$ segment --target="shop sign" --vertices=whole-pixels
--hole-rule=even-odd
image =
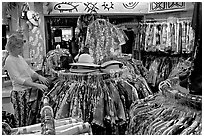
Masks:
[[[74,13],[81,14],[86,14],[91,13],[89,14],[96,13],[136,13],[147,13],[148,11],[148,4],[150,3],[144,2],[125,2],[127,3],[119,2],[58,2],[60,3],[52,2],[45,2],[44,5],[44,14],[76,14]]]
[[[150,2],[149,5],[149,12],[163,12],[176,11],[185,10],[186,8],[186,2]]]

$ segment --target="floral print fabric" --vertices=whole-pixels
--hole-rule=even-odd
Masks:
[[[167,79],[167,78],[180,75],[181,76],[189,74],[189,73],[191,69],[192,62],[189,61],[182,57],[178,58],[179,57],[157,57],[149,55],[150,56],[145,56],[146,60],[143,60],[145,68],[148,70],[146,77],[147,83],[152,85],[153,86],[158,86],[158,84],[162,81]]]
[[[70,53],[68,49],[61,49],[63,48],[59,49],[52,50],[47,53],[43,63],[43,67],[42,69],[44,74],[48,74],[46,75],[52,74],[51,69],[55,69],[56,67],[60,67],[61,63],[60,57],[63,56],[67,56],[71,58],[72,58]]]
[[[172,102],[168,99],[163,96],[159,95],[155,95],[152,99],[140,100],[135,101],[131,106],[130,113],[130,121],[127,133],[128,132],[129,135],[201,135],[202,133],[201,128],[202,122],[202,118],[200,109],[191,109],[188,105],[184,105],[176,104],[177,101]]]
[[[53,109],[55,117],[55,119],[70,117],[78,117],[92,124],[93,134],[125,134],[125,132],[129,117],[128,111],[132,103],[140,97],[141,98],[148,96],[152,94],[144,78],[140,77],[137,78],[134,84],[130,84],[128,81],[121,79],[123,78],[117,80],[113,78],[111,78],[110,74],[99,73],[95,74],[80,74],[67,73],[59,75],[58,80],[50,92],[49,98],[51,99]]]
[[[176,22],[171,22],[151,23],[147,23],[141,24],[139,25],[141,30],[140,44],[142,49],[148,52],[153,52],[160,51],[169,53],[169,52],[173,54],[190,53],[193,51],[194,47],[195,32],[193,30],[191,26],[191,22],[189,21],[178,21]]]
[[[104,19],[96,19],[95,21],[88,26],[87,31],[86,39],[85,43],[85,47],[88,47],[91,55],[94,59],[94,63],[98,64],[100,61],[107,57],[115,55],[120,55],[121,53],[121,45],[125,44],[126,43],[125,39],[127,36],[125,38],[125,33],[122,33],[122,30],[121,30]]]
[[[40,112],[42,105],[40,102],[41,102],[42,95],[40,95],[40,91],[35,91],[39,93],[38,94],[37,99],[33,101],[29,101],[31,93],[31,89],[26,89],[28,90],[20,91],[12,91],[11,94],[11,101],[13,105],[14,110],[14,114],[16,121],[16,127],[29,126],[27,125],[35,124],[40,122]]]

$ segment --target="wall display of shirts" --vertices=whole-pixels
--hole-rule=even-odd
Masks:
[[[149,52],[155,52],[160,51],[165,53],[178,54],[186,53],[190,53],[192,52],[194,48],[194,44],[195,34],[191,26],[191,22],[187,20],[184,21],[168,22],[144,23],[139,24],[141,31],[140,43],[143,50]]]

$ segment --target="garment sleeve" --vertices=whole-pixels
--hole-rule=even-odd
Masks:
[[[32,78],[32,75],[33,77],[36,72],[29,66],[28,65],[28,70]]]
[[[8,72],[11,79],[19,84],[23,84],[25,81],[26,80],[20,77],[20,72],[19,72],[17,67],[13,61],[11,60],[7,60],[5,64],[5,67]]]
[[[26,69],[27,67],[28,72],[31,77],[35,74],[33,73],[36,73],[27,63],[23,57],[21,56],[20,57],[23,62],[24,62]]]

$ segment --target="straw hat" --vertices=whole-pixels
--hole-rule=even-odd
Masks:
[[[101,65],[94,64],[93,61],[94,61],[92,57],[88,54],[81,54],[79,57],[78,62],[76,63],[71,63],[69,64],[73,67],[70,69],[70,72],[79,73],[87,73],[96,72],[97,68],[101,67],[99,66]]]
[[[124,64],[120,62],[115,60],[111,60],[106,62],[105,61],[102,65],[101,63],[101,70],[106,73],[108,73],[112,71],[122,71],[122,69],[121,69],[123,65]]]
[[[78,62],[74,63],[70,63],[71,66],[79,66],[92,67],[96,67],[97,68],[101,66],[93,63],[94,61],[92,57],[90,56],[92,55],[86,54],[81,54],[78,59]]]

